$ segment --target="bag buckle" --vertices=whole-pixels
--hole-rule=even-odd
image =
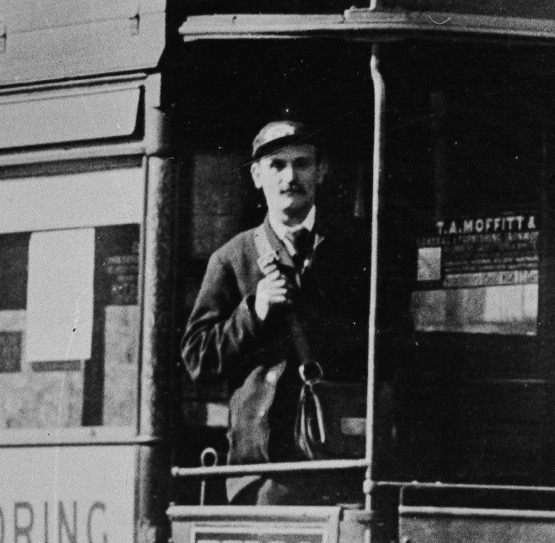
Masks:
[[[317,382],[323,378],[323,370],[321,366],[318,362],[314,361],[309,363],[301,364],[299,367],[299,373],[302,381],[306,384],[311,384]]]

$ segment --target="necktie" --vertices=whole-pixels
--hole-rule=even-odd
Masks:
[[[292,256],[293,262],[298,271],[302,271],[306,259],[310,256],[312,249],[312,237],[310,231],[303,227],[299,229],[288,232],[287,236],[294,248],[295,252]]]

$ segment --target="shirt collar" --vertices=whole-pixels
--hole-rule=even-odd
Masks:
[[[313,205],[306,217],[304,221],[298,225],[291,227],[284,225],[280,222],[276,220],[270,215],[268,217],[270,225],[279,239],[283,241],[285,240],[288,233],[294,231],[299,230],[303,228],[307,229],[308,231],[312,231],[314,227],[316,215],[316,209],[314,205]]]

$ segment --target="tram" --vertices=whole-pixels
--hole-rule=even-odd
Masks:
[[[552,397],[555,375],[555,189],[555,12],[548,1],[372,0],[371,6],[335,0],[220,1],[136,0],[0,0],[0,489],[0,543],[222,542],[544,542],[555,540],[555,411]],[[248,175],[253,134],[284,107],[311,113],[324,137],[331,167],[323,189],[321,209],[366,220],[371,238],[368,369],[365,416],[342,421],[345,441],[364,445],[348,457],[305,462],[228,466],[225,461],[229,390],[223,379],[198,385],[186,378],[179,346],[210,254],[237,233],[261,222],[265,208]],[[226,505],[223,483],[229,476],[296,471],[305,474],[342,473],[359,481],[351,501],[332,505],[243,507]]]

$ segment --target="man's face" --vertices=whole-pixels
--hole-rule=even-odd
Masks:
[[[326,172],[326,166],[324,162],[318,160],[315,147],[310,144],[300,144],[286,147],[261,158],[251,166],[251,171],[256,188],[262,188],[268,207],[269,213],[284,224],[290,225],[302,222],[314,203],[315,198],[316,186],[322,182]]]

